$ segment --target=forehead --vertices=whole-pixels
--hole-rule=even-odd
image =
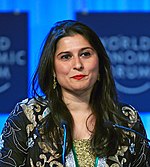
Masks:
[[[87,47],[92,47],[88,40],[83,36],[79,34],[74,34],[76,35],[68,36],[64,37],[60,39],[57,43],[56,47],[56,51],[59,50],[72,48],[79,47],[85,47],[89,46]]]

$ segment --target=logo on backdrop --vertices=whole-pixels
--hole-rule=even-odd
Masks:
[[[28,31],[27,29],[28,25],[27,14],[25,13],[0,13],[0,21],[1,25],[0,32],[0,112],[7,113],[11,112],[12,108],[13,109],[17,102],[27,97],[27,65],[28,43]]]
[[[101,38],[111,60],[112,66],[113,74],[116,80],[116,86],[119,91],[128,94],[137,94],[142,93],[149,90],[150,88],[150,80],[149,82],[150,76],[150,37],[148,36],[140,36],[138,37],[134,36],[130,36],[116,35],[118,36],[113,36],[105,37]],[[135,84],[132,86],[131,82],[133,82],[136,81],[136,87]],[[126,83],[127,81],[128,79],[128,83]]]
[[[0,86],[0,93],[2,93],[8,90],[11,86],[11,81],[14,76],[13,76],[11,71],[13,68],[13,66],[25,66],[27,62],[26,61],[26,50],[18,50],[16,51],[11,49],[11,44],[12,42],[10,38],[5,36],[0,36],[0,80],[2,80],[3,81]]]
[[[110,58],[112,65],[112,70],[115,80],[116,86],[118,93],[119,100],[131,104],[136,107],[137,105],[138,110],[143,111],[150,111],[149,103],[150,93],[150,23],[149,25],[150,13],[85,13],[77,13],[77,20],[81,21],[92,28],[99,36]]]

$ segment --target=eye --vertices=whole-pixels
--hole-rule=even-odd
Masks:
[[[84,51],[81,55],[81,56],[86,57],[87,57],[87,58],[91,56],[91,52],[87,51],[85,53]]]
[[[72,57],[71,56],[70,54],[63,54],[65,55],[61,55],[60,58],[62,60],[68,60]]]

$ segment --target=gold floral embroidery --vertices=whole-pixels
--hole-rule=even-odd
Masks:
[[[31,99],[28,101],[23,101],[20,105],[22,108],[29,121],[32,123],[30,124],[28,124],[26,128],[28,136],[29,136],[30,132],[32,132],[35,126],[36,127],[37,125],[36,115],[35,114],[40,112],[41,111],[41,107],[43,104],[39,102],[38,104],[36,100],[35,102],[35,99]],[[40,120],[44,117],[43,116],[38,114],[38,121],[42,121]]]
[[[53,165],[57,165],[59,167],[63,167],[63,166],[60,162],[56,161],[52,161],[50,164],[50,167],[53,167]]]
[[[35,117],[33,109],[33,106],[29,106],[25,104],[21,104],[20,106],[21,106],[24,111],[24,112],[29,120],[33,123],[34,126],[36,126],[37,122],[36,124]]]
[[[117,155],[113,156],[109,156],[108,159],[115,162],[116,164],[120,164],[119,160]],[[113,162],[113,164],[114,164],[114,163]]]
[[[116,163],[113,164],[109,167],[119,167],[121,166]]]
[[[54,158],[58,158],[61,156],[55,152],[57,151],[55,151],[49,146],[44,142],[38,142],[39,147],[41,148],[43,153],[49,153],[47,152],[52,153],[50,154],[54,156]]]
[[[115,156],[109,156],[108,159],[115,162],[115,163],[112,164],[114,165],[118,165],[119,167],[119,163],[120,165],[127,161],[124,157],[121,161],[120,163],[119,159],[119,156],[123,157],[125,152],[128,150],[128,146],[121,146],[117,148],[119,149],[118,150]]]
[[[59,162],[55,160],[53,159],[55,158],[50,158],[51,160],[50,161],[48,160],[47,159],[45,155],[43,153],[42,155],[41,153],[40,158],[44,160],[43,165],[41,161],[37,161],[36,164],[36,166],[33,164],[33,160],[31,159],[30,158],[30,163],[31,167],[41,167],[45,167],[46,163],[48,163],[50,167],[53,167],[53,165],[57,165],[59,167],[63,167],[63,165]]]
[[[47,146],[45,142],[38,142],[39,147],[41,148],[43,153],[46,153],[51,152],[53,155],[55,153],[52,149],[51,147]]]
[[[127,126],[132,127],[137,121],[137,111],[133,108],[128,106],[124,106],[123,108],[122,106],[122,111],[125,116],[129,118],[130,122],[131,123]]]
[[[31,167],[34,167],[33,161],[30,157],[30,163]]]
[[[28,102],[29,106],[33,106],[35,111],[38,112],[42,111],[41,110],[41,103],[38,103],[38,101],[34,99],[32,99]]]
[[[33,124],[29,124],[26,126],[26,130],[29,138],[30,133],[33,131],[34,127],[34,125]]]
[[[42,115],[38,115],[38,119],[40,122],[43,118],[43,116]]]
[[[128,146],[119,146],[118,148],[117,155],[120,156],[124,156],[124,153],[128,150]]]
[[[128,126],[131,128],[134,126],[137,121],[138,117],[137,119],[138,115],[137,112],[133,107],[129,106],[124,106],[123,108],[122,106],[122,111],[124,115],[128,117],[130,121],[130,123],[128,123]],[[134,138],[135,140],[136,134],[134,132],[130,131],[124,131],[124,134]]]
[[[129,147],[130,146],[119,146],[116,155],[112,156],[109,156],[108,159],[114,162],[112,164],[110,167],[120,167],[124,165],[127,161],[126,157],[125,159],[124,157],[126,152],[128,151]],[[130,122],[128,125],[131,129],[137,121],[137,111],[133,108],[129,106],[124,106],[123,108],[122,106],[122,111],[125,116],[129,118]],[[136,135],[135,133],[128,131],[123,131],[124,133],[124,138],[127,138],[125,137],[130,136],[129,138],[131,138],[131,137],[135,139]],[[119,161],[119,156],[120,157],[123,157],[121,158],[120,159]]]

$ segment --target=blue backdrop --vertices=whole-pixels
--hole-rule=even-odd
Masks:
[[[101,39],[107,51],[111,61],[113,74],[115,79],[119,100],[132,105],[140,111],[142,112],[150,110],[149,102],[150,94],[150,26],[149,22],[150,18],[150,13],[128,13],[113,13],[111,12],[107,13],[97,12],[95,13],[91,12],[87,14],[81,13],[77,13],[77,20],[78,20],[88,25],[93,29],[94,29]]]
[[[144,13],[150,13],[150,0],[114,0],[101,0],[97,1],[89,0],[64,0],[62,1],[58,0],[54,1],[48,0],[31,0],[33,1],[27,0],[1,0],[0,5],[0,12],[12,12],[16,13],[25,12],[28,14],[28,67],[28,96],[30,96],[30,84],[32,76],[38,61],[38,55],[40,46],[45,36],[54,22],[64,19],[76,19],[76,13],[79,12],[86,14],[92,12],[110,12],[117,13],[115,12],[123,13],[121,12]],[[144,113],[146,112],[142,111],[144,112],[140,112],[142,118],[149,136],[150,136],[150,131],[149,127],[150,123],[150,116],[149,112]],[[2,127],[7,115],[3,115],[3,107],[1,109],[2,103],[0,98],[0,111],[2,115],[0,115],[0,121]],[[150,111],[148,104],[146,110]],[[147,100],[145,99],[141,99],[141,102]],[[143,33],[143,29],[138,30]],[[20,87],[25,90],[24,86]],[[18,92],[14,92],[15,95]],[[150,24],[149,22],[146,24]],[[111,24],[110,27],[111,29]],[[19,96],[19,91],[18,94]]]
[[[28,91],[27,87],[28,83],[28,68],[27,64],[28,52],[28,20],[27,13],[22,13],[18,14],[12,13],[0,13],[0,24],[1,22],[0,31],[0,111],[4,113],[9,113],[10,111],[14,106],[14,104],[18,102],[18,100],[27,97]]]

